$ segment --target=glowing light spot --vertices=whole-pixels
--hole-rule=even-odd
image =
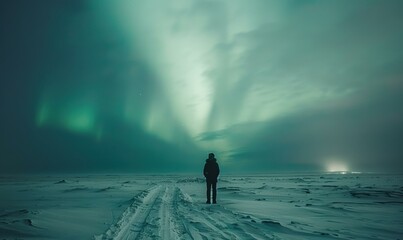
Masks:
[[[343,161],[337,160],[330,160],[327,162],[326,169],[329,172],[340,172],[340,173],[344,174],[348,171],[348,167],[347,166]]]

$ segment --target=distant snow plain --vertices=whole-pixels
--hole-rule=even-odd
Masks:
[[[235,176],[221,176],[218,183],[218,204],[211,205],[205,203],[205,180],[200,177],[180,175],[126,175],[0,176],[0,239],[385,239],[403,239],[403,175],[335,173],[300,174],[278,174]]]

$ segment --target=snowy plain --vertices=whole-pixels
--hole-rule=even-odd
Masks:
[[[0,176],[0,239],[385,239],[403,239],[403,175],[318,173],[310,174],[300,174],[277,174],[238,176],[221,176],[218,185],[218,204],[211,205],[205,204],[205,180],[197,176],[173,175],[122,175]]]

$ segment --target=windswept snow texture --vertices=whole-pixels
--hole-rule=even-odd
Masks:
[[[214,205],[205,204],[205,188],[204,179],[192,176],[162,176],[98,175],[80,176],[14,177],[2,176],[0,184],[0,239],[160,239],[337,239],[403,239],[403,175],[355,174],[272,174],[274,175],[234,176],[222,176],[218,184],[218,204]]]

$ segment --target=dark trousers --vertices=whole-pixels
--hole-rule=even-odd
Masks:
[[[217,190],[216,192],[217,181],[215,180],[207,180],[207,201],[210,202],[211,196],[211,189],[212,187],[213,195],[213,202],[217,202],[216,201]]]

